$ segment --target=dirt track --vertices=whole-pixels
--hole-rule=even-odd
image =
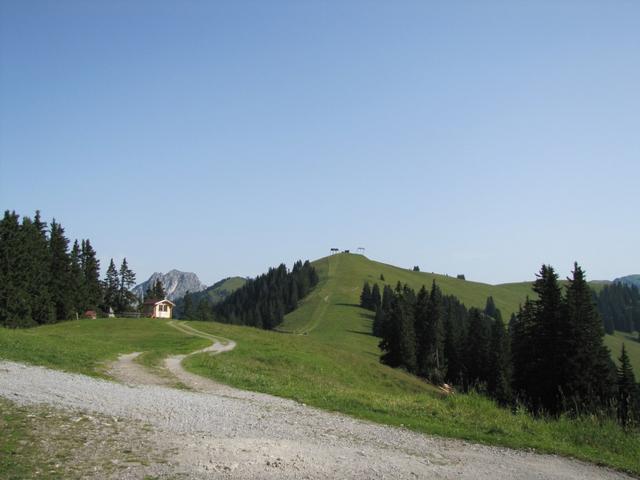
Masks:
[[[561,457],[516,451],[427,436],[401,429],[382,426],[311,408],[293,401],[262,394],[242,391],[210,381],[184,371],[180,364],[181,357],[170,357],[165,364],[171,376],[195,391],[180,390],[156,384],[131,386],[10,362],[0,362],[0,395],[20,405],[46,404],[62,411],[92,413],[136,425],[149,425],[150,429],[136,428],[136,441],[154,445],[155,450],[164,452],[166,463],[131,466],[117,473],[117,478],[140,478],[144,475],[177,478],[382,478],[556,479],[613,479],[630,478],[620,473]],[[128,355],[122,362],[135,366],[126,370],[125,383],[160,383],[168,381],[155,379]],[[208,351],[215,353],[233,348],[232,344],[215,341]],[[121,366],[115,365],[112,371],[116,374]]]

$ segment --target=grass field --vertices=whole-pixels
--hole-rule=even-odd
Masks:
[[[371,314],[356,306],[363,280],[378,281],[381,273],[391,285],[399,280],[416,288],[435,279],[446,293],[454,293],[469,306],[484,306],[487,295],[492,295],[505,315],[510,315],[529,292],[529,283],[493,286],[425,273],[417,273],[378,263],[357,255],[338,255],[315,262],[321,279],[317,288],[301,303],[300,308],[288,315],[279,332],[268,332],[246,327],[202,322],[188,322],[194,327],[205,332],[235,340],[238,345],[234,351],[217,356],[197,355],[185,359],[185,367],[194,372],[237,387],[282,396],[324,409],[336,411],[377,422],[399,426],[422,432],[517,448],[529,448],[571,456],[640,474],[640,435],[624,433],[614,422],[593,418],[549,420],[534,418],[522,411],[514,414],[477,395],[457,395],[444,397],[432,386],[409,374],[380,364],[376,338],[371,335]],[[206,345],[206,340],[187,336],[157,320],[136,319],[71,322],[21,331],[0,330],[0,356],[93,375],[104,375],[103,362],[125,352],[146,351],[147,363],[157,362],[163,355],[193,351]]]
[[[0,328],[0,358],[27,362],[72,372],[104,377],[104,363],[116,359],[119,354],[133,352],[149,352],[146,356],[149,362],[173,353],[188,353],[206,346],[211,342],[201,338],[186,336],[172,328],[167,327],[164,322],[152,319],[98,319],[73,321],[22,330],[13,330]]]

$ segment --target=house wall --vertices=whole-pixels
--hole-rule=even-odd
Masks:
[[[154,316],[157,318],[172,318],[172,308],[170,304],[166,306],[167,310],[166,311],[162,311],[160,307],[162,306],[160,305],[155,305],[154,308]]]

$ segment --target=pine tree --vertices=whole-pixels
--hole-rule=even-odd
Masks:
[[[33,321],[39,324],[53,323],[55,320],[55,313],[50,291],[50,255],[46,229],[46,224],[42,222],[40,212],[36,211],[33,222],[28,222],[26,218],[23,221],[24,244],[29,252],[30,262],[28,289],[29,296],[31,300],[31,314]]]
[[[77,240],[75,240],[70,254],[70,269],[71,291],[73,299],[73,304],[74,312],[79,314],[87,310],[86,299],[86,287],[84,274],[81,263],[81,250]]]
[[[380,274],[380,280],[384,282],[385,280],[385,278],[383,274]]]
[[[484,314],[494,319],[498,319],[502,320],[502,316],[500,311],[495,305],[494,299],[490,295],[487,299]]]
[[[639,398],[638,388],[635,382],[635,378],[625,346],[623,343],[621,354],[619,358],[620,365],[617,372],[617,386],[618,394],[617,411],[618,419],[621,425],[628,427],[632,425],[640,419],[637,409]]]
[[[183,297],[183,312],[182,319],[193,319],[195,314],[194,306],[193,301],[192,295],[188,290]]]
[[[31,303],[29,296],[29,257],[24,240],[24,236],[19,224],[19,218],[17,213],[6,210],[0,225],[0,325],[15,327],[29,326],[33,324],[32,316]]]
[[[118,271],[112,258],[108,267],[104,284],[104,293],[103,298],[105,310],[108,311],[110,308],[120,312],[120,304],[119,300],[120,288],[120,281]]]
[[[49,243],[50,251],[51,293],[57,321],[70,319],[74,311],[74,293],[72,290],[73,280],[72,282],[71,265],[68,250],[68,240],[64,235],[64,228],[53,219],[51,226]]]
[[[557,366],[563,368],[562,389],[565,398],[568,402],[565,409],[574,409],[578,406],[589,411],[595,411],[608,405],[610,400],[614,395],[615,369],[611,360],[610,352],[603,342],[604,330],[593,300],[593,296],[582,269],[575,262],[572,278],[568,278],[568,287],[566,293],[566,309],[564,314],[567,322],[566,340],[564,343],[566,363]]]
[[[444,325],[444,345],[443,350],[447,365],[446,377],[445,378],[447,382],[456,385],[464,385],[464,378],[465,374],[460,343],[461,343],[461,335],[456,326],[451,314],[450,313],[445,316]]]
[[[404,297],[402,293],[396,293],[392,299],[390,309],[384,325],[383,335],[380,344],[380,348],[384,351],[380,361],[392,367],[398,367],[402,366],[412,373],[416,368],[414,320],[407,301]]]
[[[501,319],[496,319],[492,322],[489,355],[489,364],[487,384],[488,393],[501,405],[506,406],[511,400],[511,380],[509,350],[509,342],[504,325]]]
[[[535,316],[536,328],[531,339],[531,344],[535,346],[540,353],[532,378],[529,378],[529,394],[535,411],[541,410],[553,414],[558,413],[561,409],[563,402],[563,394],[562,389],[565,374],[568,354],[567,347],[569,331],[567,318],[564,314],[564,303],[557,275],[551,266],[543,265],[534,284],[533,289],[539,298],[535,302]]]
[[[416,336],[416,353],[417,371],[418,375],[428,378],[432,369],[432,363],[434,348],[432,335],[433,335],[430,316],[429,303],[430,297],[429,292],[423,284],[417,295],[414,315],[415,323],[414,327]]]
[[[127,261],[125,256],[122,262],[119,272],[119,285],[120,289],[118,295],[118,302],[119,310],[124,311],[129,309],[133,303],[137,301],[136,297],[130,290],[131,287],[135,285],[135,273],[129,269]]]
[[[371,309],[375,311],[377,311],[381,306],[382,300],[381,296],[380,289],[377,283],[375,283],[372,288],[371,295]]]
[[[468,380],[470,386],[479,386],[488,380],[489,372],[489,365],[490,333],[487,318],[481,311],[475,308],[471,308],[469,312],[469,325],[467,334],[466,349],[466,357],[465,364]]]
[[[360,297],[360,305],[362,308],[369,309],[371,308],[371,288],[368,282],[369,281],[365,281]]]
[[[86,308],[94,310],[102,303],[102,288],[100,280],[100,263],[97,258],[97,254],[90,242],[90,239],[82,240],[81,251],[81,261],[84,279],[85,291],[85,297],[84,301]]]

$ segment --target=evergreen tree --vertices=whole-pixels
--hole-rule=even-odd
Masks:
[[[419,376],[428,377],[432,372],[434,346],[433,345],[434,341],[430,315],[430,297],[429,292],[423,284],[417,295],[414,314],[415,325],[414,326],[416,338],[416,352],[417,372]]]
[[[166,298],[166,293],[164,289],[163,285],[160,279],[158,279],[149,287],[148,287],[144,294],[144,300],[151,299],[157,300],[161,300]]]
[[[188,291],[184,294],[183,303],[184,301],[183,308],[183,312],[182,319],[193,319],[195,314],[195,310],[193,302],[192,294]]]
[[[638,409],[639,398],[638,387],[635,382],[635,378],[625,346],[623,343],[621,354],[619,358],[620,365],[617,372],[617,384],[618,396],[617,409],[618,419],[621,424],[626,427],[630,426],[640,419]]]
[[[388,316],[385,321],[383,335],[380,344],[380,348],[384,351],[380,361],[392,367],[403,367],[411,372],[415,371],[416,366],[414,321],[410,306],[402,291],[393,296]]]
[[[74,312],[79,314],[87,310],[87,305],[85,304],[86,298],[86,288],[85,279],[81,263],[81,250],[77,240],[75,240],[70,255],[70,270],[71,288],[70,288],[73,299],[73,306]]]
[[[17,213],[6,210],[0,226],[0,325],[15,327],[29,326],[33,324],[31,305],[31,300],[29,296],[29,256],[19,223],[19,218]]]
[[[136,297],[129,289],[135,285],[135,274],[131,269],[130,270],[125,256],[122,262],[119,272],[119,281],[118,306],[120,311],[125,311],[131,308],[132,304],[137,301]]]
[[[367,309],[371,309],[371,288],[368,282],[369,281],[365,281],[363,287],[360,297],[360,306],[363,308]]]
[[[106,278],[104,284],[104,294],[103,298],[105,310],[109,311],[109,308],[119,311],[120,307],[119,297],[120,293],[120,280],[118,271],[112,258],[106,273]]]
[[[50,253],[50,262],[51,294],[57,321],[70,319],[74,311],[74,293],[72,290],[73,283],[71,269],[71,264],[68,249],[69,240],[64,236],[64,228],[53,219],[51,226],[49,243]]]
[[[496,319],[492,322],[489,355],[489,365],[487,383],[488,393],[501,405],[507,405],[511,400],[511,382],[509,350],[509,342],[504,325],[501,319]]]
[[[500,311],[495,305],[494,299],[490,295],[487,299],[484,314],[494,319],[498,319],[502,320],[502,316]]]
[[[530,341],[540,353],[532,378],[528,380],[528,392],[533,408],[537,411],[541,410],[554,414],[560,412],[563,402],[563,394],[562,390],[569,353],[567,349],[569,331],[567,319],[564,313],[564,303],[557,275],[551,266],[543,265],[533,287],[534,292],[539,296],[535,303],[535,316],[536,328]]]
[[[29,270],[28,291],[31,302],[31,315],[34,322],[40,324],[52,323],[56,321],[54,307],[51,299],[50,286],[50,255],[45,223],[41,219],[40,212],[36,211],[33,223],[28,218],[24,217],[22,228],[24,235],[24,245],[29,253]]]
[[[566,309],[564,313],[567,322],[566,339],[564,343],[566,363],[557,366],[563,369],[561,387],[567,404],[564,409],[574,409],[578,406],[589,411],[596,411],[606,406],[614,395],[615,369],[610,356],[610,352],[603,342],[604,330],[593,300],[593,296],[585,277],[584,271],[575,262],[572,278],[568,279],[568,287],[566,293]]]
[[[538,326],[535,317],[535,305],[528,297],[523,306],[520,307],[518,314],[514,317],[510,323],[511,353],[513,374],[512,379],[512,390],[518,397],[522,401],[529,403],[530,390],[529,379],[533,376],[540,362],[540,354],[537,344],[532,343],[531,340],[536,332]]]
[[[489,358],[490,340],[490,332],[487,317],[479,310],[475,308],[471,308],[469,312],[469,323],[466,343],[465,364],[469,386],[479,386],[487,382],[489,375],[490,362]]]
[[[446,381],[451,384],[456,385],[464,385],[464,380],[465,376],[464,365],[462,360],[461,343],[461,334],[455,324],[452,314],[446,314],[444,322],[444,345],[443,350],[447,364]]]
[[[90,239],[82,240],[81,249],[81,262],[84,279],[85,295],[84,304],[87,309],[95,310],[102,301],[102,286],[100,280],[100,263],[97,258],[97,254],[90,242]]]
[[[383,274],[380,274],[380,280],[384,282],[385,280],[385,278]]]
[[[377,283],[375,283],[372,288],[371,293],[371,309],[375,311],[377,311],[381,306],[382,300],[381,296],[380,289]]]

